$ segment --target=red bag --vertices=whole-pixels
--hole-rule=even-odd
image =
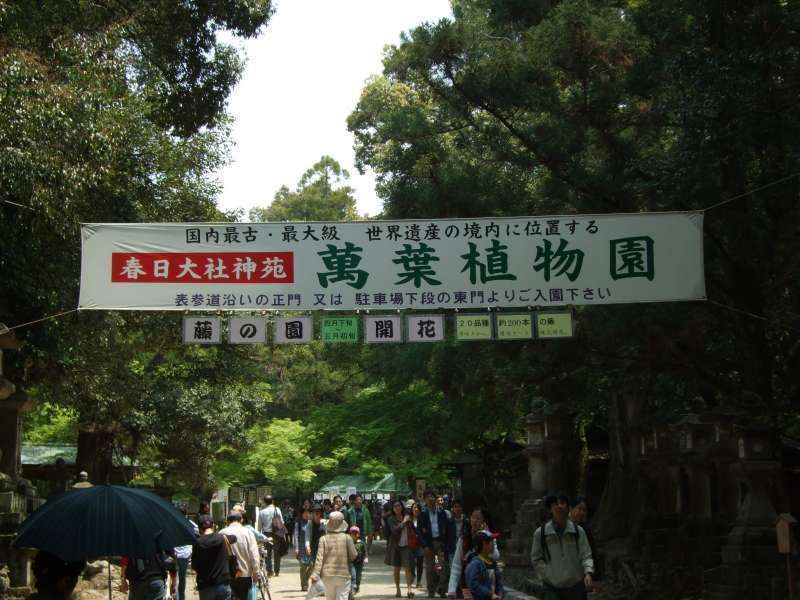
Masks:
[[[418,540],[415,529],[412,527],[407,527],[407,542],[408,548],[412,549],[416,549],[418,545]]]

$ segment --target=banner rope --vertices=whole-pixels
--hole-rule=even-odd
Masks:
[[[732,197],[715,204],[702,210],[702,212],[707,212],[727,204],[744,197],[751,195],[768,188],[800,176],[800,172],[795,173],[787,176],[762,186]]]
[[[0,335],[3,335],[15,330],[28,326],[53,319],[79,311],[78,307],[70,310],[31,321],[19,324],[12,327],[8,327],[0,328]]]

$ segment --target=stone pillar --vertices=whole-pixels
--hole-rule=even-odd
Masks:
[[[548,458],[545,444],[547,432],[546,422],[542,409],[543,402],[535,398],[532,403],[532,412],[525,417],[525,426],[527,433],[527,445],[523,452],[528,459],[529,487],[525,500],[518,508],[514,525],[512,527],[512,534],[504,553],[504,560],[509,566],[530,566],[530,552],[533,534],[541,519],[541,502],[549,484],[548,475]]]
[[[525,423],[528,434],[527,446],[523,452],[528,459],[528,470],[530,477],[530,497],[535,498],[541,498],[547,490],[548,481],[547,474],[547,460],[545,450],[545,420],[541,413],[532,413],[527,415]]]
[[[26,394],[18,389],[14,394],[4,400],[0,400],[0,451],[2,455],[0,459],[0,472],[7,473],[14,479],[19,475],[22,437],[22,415],[30,409],[31,403]]]
[[[728,535],[726,544],[722,549],[722,565],[709,573],[705,598],[712,600],[731,600],[740,598],[767,599],[784,597],[781,588],[785,585],[783,564],[777,551],[775,527],[777,514],[769,496],[769,486],[779,480],[780,464],[775,458],[775,441],[771,433],[751,430],[738,430],[739,462],[731,466],[730,472],[738,480],[740,493],[738,514],[734,526]]]

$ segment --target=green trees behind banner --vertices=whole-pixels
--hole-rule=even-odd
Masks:
[[[375,169],[389,217],[701,209],[800,172],[796,92],[798,65],[798,14],[785,3],[748,1],[725,5],[703,1],[586,2],[575,0],[547,3],[465,0],[454,2],[454,19],[417,27],[385,55],[383,75],[370,81],[349,121],[361,165]],[[633,394],[653,423],[700,404],[740,412],[752,421],[797,433],[798,417],[792,401],[798,394],[798,243],[798,177],[793,177],[706,213],[705,267],[711,304],[606,307],[581,311],[578,338],[559,346],[519,345],[537,350],[511,359],[520,366],[528,358],[529,370],[517,382],[541,393],[552,407],[562,406],[600,427],[615,426],[603,417],[616,393]],[[469,378],[468,393],[481,394],[493,388],[485,382]],[[612,447],[612,478],[625,477]]]
[[[287,477],[247,436],[273,436],[284,452],[297,457],[298,487],[331,468],[416,475],[434,483],[445,478],[443,465],[465,450],[480,458],[487,478],[495,468],[498,443],[519,437],[520,418],[538,396],[552,409],[566,408],[579,432],[590,426],[616,433],[619,394],[634,395],[653,424],[700,405],[730,410],[787,433],[800,434],[795,400],[800,392],[799,177],[772,184],[800,171],[799,14],[784,2],[678,0],[521,2],[513,0],[457,0],[453,18],[415,28],[385,54],[383,74],[369,80],[349,120],[359,166],[376,171],[387,218],[412,218],[702,209],[759,188],[705,214],[708,303],[616,306],[580,310],[577,338],[546,345],[538,341],[335,349],[324,346],[190,349],[176,346],[177,317],[83,315],[28,331],[26,350],[15,357],[8,377],[38,382],[40,398],[77,405],[86,426],[114,423],[124,444],[143,453],[160,473],[200,488],[210,468],[218,477]],[[205,175],[222,161],[227,141],[222,100],[240,68],[229,51],[206,52],[218,25],[250,36],[268,19],[268,3],[210,3],[210,12],[177,18],[175,32],[149,27],[169,9],[131,2],[131,21],[100,12],[89,21],[63,16],[42,28],[42,16],[14,4],[4,11],[0,80],[10,92],[0,97],[0,135],[9,151],[0,153],[0,198],[31,207],[0,206],[8,238],[0,250],[5,311],[16,323],[75,305],[78,220],[192,220],[212,218],[216,189]],[[281,188],[270,206],[252,211],[257,220],[356,218],[354,198],[341,165],[325,156],[304,175],[295,189]],[[611,473],[620,494],[635,489],[612,446]],[[195,448],[180,441],[185,431],[203,432]],[[54,32],[52,45],[42,43],[38,30]]]
[[[136,1],[104,3],[6,1],[0,7],[0,187],[0,223],[4,232],[1,253],[0,320],[13,326],[77,306],[81,222],[218,220],[227,218],[216,210],[217,183],[209,176],[227,160],[228,132],[224,104],[243,67],[238,55],[216,37],[223,29],[245,38],[257,34],[272,13],[269,0],[190,3]],[[5,357],[6,376],[36,399],[71,406],[78,410],[79,459],[97,481],[104,481],[114,447],[135,451],[146,440],[168,443],[161,432],[197,426],[203,448],[202,424],[213,417],[201,410],[210,399],[235,397],[237,416],[253,395],[221,390],[202,381],[202,363],[188,350],[178,348],[171,331],[178,323],[169,317],[98,314],[65,317],[18,333],[24,348]],[[171,377],[162,376],[164,363],[171,361],[185,365]],[[226,363],[214,352],[204,354],[217,373]],[[189,459],[186,472],[198,466]]]

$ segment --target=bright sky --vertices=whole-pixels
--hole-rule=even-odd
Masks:
[[[346,119],[355,107],[366,79],[382,71],[382,53],[385,45],[399,43],[400,33],[426,21],[433,22],[451,15],[449,0],[277,0],[277,10],[261,37],[237,45],[244,50],[248,61],[243,78],[231,96],[229,110],[234,118],[232,163],[220,174],[224,188],[219,207],[225,210],[244,208],[246,213],[251,207],[268,205],[282,184],[294,189],[301,175],[324,154],[331,155],[350,172],[359,212],[374,215],[382,209],[375,192],[375,179],[372,173],[360,176],[354,167],[353,136],[347,131]]]

